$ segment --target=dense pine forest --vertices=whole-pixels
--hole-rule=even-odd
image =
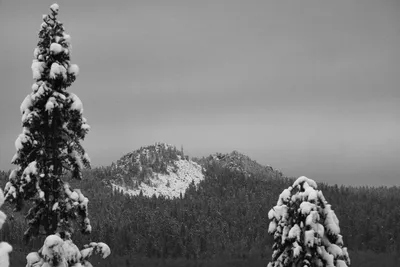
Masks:
[[[69,88],[79,75],[79,67],[71,61],[71,38],[58,18],[59,4],[52,4],[48,15],[43,15],[31,66],[33,82],[30,93],[25,97],[20,106],[22,131],[15,141],[15,154],[10,162],[16,166],[14,170],[0,172],[0,225],[0,267],[14,267],[171,266],[267,266],[340,267],[400,266],[400,187],[352,187],[316,183],[320,177],[288,177],[269,166],[263,166],[236,151],[229,154],[218,153],[204,158],[190,158],[183,150],[163,143],[140,148],[108,166],[92,168],[89,157],[81,143],[91,128],[83,114],[83,102]],[[247,60],[239,64],[217,57],[216,66],[246,66],[243,77],[237,77],[247,105],[241,107],[233,100],[243,98],[239,94],[223,91],[223,99],[231,102],[215,101],[218,107],[214,110],[212,105],[206,107],[216,119],[222,106],[224,113],[232,113],[234,117],[222,117],[225,122],[233,121],[236,129],[248,123],[247,116],[244,124],[240,124],[239,110],[249,111],[250,106],[263,120],[272,113],[276,117],[263,125],[265,132],[270,131],[274,121],[299,128],[295,116],[293,121],[282,120],[287,114],[302,114],[311,119],[301,121],[307,129],[306,121],[318,125],[314,119],[315,110],[300,113],[297,104],[308,108],[306,93],[304,100],[292,93],[293,102],[280,95],[283,88],[293,88],[293,85],[275,85],[278,94],[268,93],[268,99],[275,100],[282,98],[286,107],[296,104],[296,110],[287,109],[282,116],[280,104],[263,114],[266,106],[275,106],[258,100],[266,98],[258,92],[260,85],[252,86],[241,81],[254,79],[247,75],[254,71],[246,67],[251,65],[263,70],[260,60],[275,66],[269,55],[263,60],[262,54],[242,56]],[[226,44],[210,36],[221,36],[222,31],[195,40],[215,39],[223,49],[219,52],[213,48],[211,56],[233,50],[230,59],[238,56],[233,45],[249,39],[253,30],[241,35],[236,33],[239,42],[226,39]],[[138,98],[140,94],[134,96],[144,104],[138,111],[154,109],[154,114],[173,116],[169,113],[161,114],[164,103],[174,106],[168,97],[150,97],[153,107]],[[315,40],[299,43],[298,28],[287,32],[296,37],[292,40],[285,38],[279,44],[293,43],[297,46],[294,54],[299,54],[302,43],[312,52],[303,58],[313,58]],[[199,94],[189,86],[188,94],[197,97],[194,102],[207,99],[219,99],[218,90],[210,90],[210,95]],[[112,39],[100,33],[102,45],[109,39],[122,41],[118,45],[126,43],[133,52],[131,43],[140,44],[116,37],[118,32],[113,32]],[[197,27],[183,31],[184,21],[176,20],[180,34],[184,36],[203,31]],[[107,69],[113,90],[131,87],[123,85]],[[200,112],[195,115],[182,109],[181,114],[190,115],[186,119],[176,116],[180,125],[193,117],[201,122]],[[226,133],[228,128],[213,130],[205,127],[197,129],[197,120],[193,120],[197,134],[207,131]],[[330,136],[316,128],[314,132],[304,131],[309,140],[317,133],[328,141]],[[157,76],[154,66],[161,66],[163,78],[167,70],[161,61],[151,65],[151,77]],[[108,11],[95,24],[105,20],[110,26],[119,19],[111,18]],[[134,110],[124,111],[113,112],[122,123],[124,114],[136,114]],[[218,23],[207,25],[210,16],[206,15],[200,22],[210,29],[216,27]],[[124,60],[118,59],[118,66],[132,70],[123,65],[125,58],[137,62],[127,56],[135,53],[123,53]],[[97,81],[99,73],[95,66],[101,65],[92,61],[90,65]],[[131,100],[127,90],[114,96]],[[139,103],[117,103],[127,110]],[[163,39],[170,39],[174,33],[161,30]],[[99,42],[93,39],[94,31],[89,42],[92,51]],[[174,68],[167,53],[161,52],[168,61],[168,70]],[[218,17],[218,22],[224,21],[226,4]],[[295,70],[296,77],[316,77]],[[129,81],[130,86],[140,85],[145,88],[143,81]],[[266,48],[260,43],[237,51],[252,50],[252,46]],[[323,101],[311,98],[313,103],[329,103],[325,97]],[[100,86],[91,84],[90,88],[107,88],[106,82]],[[147,128],[146,132],[164,132],[157,128]],[[151,38],[146,45],[163,43]],[[215,86],[224,90],[232,87],[227,84]],[[328,113],[321,113],[322,122],[326,123]],[[254,40],[259,40],[262,32],[257,29]],[[185,43],[183,39],[178,42],[191,47],[197,42]],[[133,22],[125,19],[118,29]],[[207,60],[207,73],[211,70],[210,56]],[[107,58],[106,67],[117,65]],[[177,129],[172,122],[168,121],[168,128]],[[168,93],[181,101],[181,92],[176,95]],[[342,94],[343,99],[351,99],[350,94]],[[278,134],[270,140],[286,138]],[[331,142],[326,148],[335,153]],[[163,19],[157,25],[170,25]],[[130,28],[125,37],[138,29]],[[205,76],[198,76],[197,81],[207,80]],[[80,56],[87,64],[86,52]],[[178,60],[186,64],[197,60]],[[354,132],[343,137],[360,136]],[[286,46],[284,55],[292,55]],[[204,73],[197,67],[192,73]],[[197,48],[191,53],[202,55]],[[131,78],[132,73],[118,76]],[[256,124],[260,124],[256,116],[252,115]],[[296,64],[304,62],[293,57]],[[257,92],[247,91],[253,87],[257,88]],[[18,36],[24,36],[24,31],[18,31]],[[257,57],[257,62],[246,61]],[[352,62],[346,57],[346,66]],[[131,122],[137,129],[143,127]],[[112,127],[114,133],[122,130]],[[152,47],[151,54],[159,50]],[[319,143],[310,142],[312,148]],[[332,55],[332,47],[326,51]],[[126,18],[136,17],[129,13]],[[196,16],[200,9],[196,7]]]
[[[233,170],[211,161],[205,167],[205,178],[196,188],[193,184],[182,197],[175,199],[160,197],[129,196],[111,189],[110,181],[114,179],[111,166],[85,170],[81,181],[70,181],[73,187],[80,188],[89,199],[90,216],[94,232],[88,237],[78,232],[74,233],[74,240],[79,246],[94,240],[102,240],[108,244],[112,250],[112,256],[95,264],[99,266],[244,266],[250,264],[254,266],[265,266],[271,258],[271,246],[274,240],[268,233],[268,212],[276,203],[278,197],[282,190],[292,184],[294,180],[290,178],[245,173]],[[323,191],[338,216],[344,241],[348,248],[353,266],[396,266],[400,261],[400,194],[400,187],[353,187],[319,184],[319,189]],[[11,266],[24,266],[26,262],[24,258],[27,253],[39,249],[43,243],[44,236],[32,240],[24,244],[22,238],[26,225],[23,215],[29,207],[24,207],[22,212],[14,212],[6,205],[4,209],[9,216],[0,234],[0,239],[12,243],[14,251],[11,255]],[[1,187],[7,182],[9,173],[1,171]]]

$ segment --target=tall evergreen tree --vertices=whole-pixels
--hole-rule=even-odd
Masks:
[[[6,200],[16,204],[16,210],[20,209],[25,200],[31,200],[33,204],[26,217],[29,226],[24,235],[25,239],[40,234],[42,229],[47,236],[43,246],[39,253],[30,253],[27,258],[29,267],[35,263],[39,262],[48,266],[71,266],[78,263],[86,264],[86,260],[93,252],[97,252],[106,257],[110,252],[108,246],[103,243],[92,243],[80,252],[70,239],[74,228],[74,222],[80,221],[82,233],[91,233],[90,221],[88,217],[88,200],[79,189],[72,189],[69,184],[63,181],[62,177],[70,173],[74,179],[82,179],[82,168],[90,167],[89,158],[80,143],[84,138],[90,128],[82,114],[83,110],[82,103],[76,95],[66,90],[75,81],[79,70],[78,66],[70,62],[70,55],[71,51],[70,36],[64,32],[63,24],[57,18],[59,8],[58,4],[52,4],[50,15],[43,15],[38,44],[34,51],[34,57],[32,68],[34,83],[32,87],[33,92],[29,94],[21,104],[22,122],[23,131],[14,143],[17,151],[11,162],[19,166],[11,172],[5,188]]]
[[[269,211],[268,216],[271,221],[268,232],[274,236],[272,260],[267,267],[290,267],[294,266],[323,267],[346,267],[350,265],[350,259],[347,250],[343,245],[343,239],[340,234],[339,221],[331,207],[325,199],[321,191],[317,190],[317,184],[312,180],[302,176],[297,179],[289,188],[284,190],[280,195],[276,206]]]
[[[70,36],[64,32],[63,24],[57,20],[58,10],[58,5],[51,5],[51,13],[43,16],[43,20],[39,34],[39,42],[34,51],[34,59],[32,65],[34,83],[32,87],[33,92],[26,96],[20,107],[23,131],[15,141],[16,153],[11,162],[19,166],[10,173],[9,182],[5,186],[6,200],[16,203],[16,210],[20,209],[24,200],[32,200],[34,204],[27,216],[29,227],[25,233],[27,240],[30,236],[39,234],[39,226],[43,226],[46,235],[52,234],[59,231],[71,231],[71,220],[79,216],[82,220],[82,231],[90,234],[91,228],[87,208],[88,199],[78,190],[74,190],[60,178],[70,172],[73,178],[82,179],[81,170],[85,167],[90,167],[89,158],[80,143],[84,138],[90,128],[82,114],[83,110],[82,103],[76,95],[67,91],[67,89],[77,77],[79,68],[70,62],[70,55],[71,51]]]
[[[76,179],[82,179],[82,168],[90,167],[89,158],[80,143],[88,132],[89,127],[82,115],[83,111],[82,102],[75,94],[67,92],[67,88],[75,81],[79,68],[70,62],[71,40],[70,36],[64,32],[64,28],[62,24],[57,18],[59,7],[56,3],[50,6],[50,15],[44,15],[39,34],[39,41],[34,53],[34,59],[32,65],[33,78],[35,82],[32,87],[33,92],[29,94],[21,104],[22,122],[23,130],[15,142],[17,152],[11,161],[19,167],[12,171],[5,189],[6,194],[5,199],[16,204],[16,210],[20,209],[25,200],[31,200],[34,204],[26,216],[29,226],[24,235],[25,239],[38,235],[42,227],[47,237],[40,251],[27,254],[27,266],[92,266],[87,260],[94,252],[106,257],[111,253],[109,247],[105,244],[92,242],[82,250],[78,249],[71,239],[74,228],[73,222],[80,218],[82,232],[86,234],[90,233],[92,228],[88,216],[88,200],[78,188],[74,190],[61,178],[69,173]]]

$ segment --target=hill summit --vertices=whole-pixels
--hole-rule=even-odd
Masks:
[[[227,168],[233,171],[240,172],[247,176],[255,176],[269,178],[280,178],[284,175],[279,170],[275,170],[270,166],[264,166],[253,160],[249,157],[237,151],[232,152],[227,154],[216,153],[204,158],[199,159],[195,160],[204,167],[210,164],[216,164],[224,168]]]
[[[112,164],[111,168],[111,172],[114,179],[111,184],[114,189],[119,190],[131,195],[138,195],[142,193],[145,196],[162,195],[171,198],[178,197],[182,194],[183,195],[190,184],[197,185],[204,177],[201,166],[184,155],[183,150],[179,150],[174,146],[164,143],[154,143],[156,144],[144,147],[129,153],[120,158],[117,162]]]

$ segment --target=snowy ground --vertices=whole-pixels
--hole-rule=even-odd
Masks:
[[[151,179],[152,186],[142,183],[138,189],[128,189],[122,186],[112,183],[113,189],[122,191],[127,194],[134,195],[139,195],[141,190],[144,196],[152,197],[155,193],[156,196],[162,195],[171,198],[179,197],[181,192],[183,196],[186,190],[189,186],[193,180],[196,185],[205,178],[202,172],[202,167],[196,163],[192,161],[185,160],[179,159],[181,160],[174,161],[177,167],[177,171],[175,173],[172,166],[168,166],[168,170],[170,174],[164,174],[154,173],[154,178]]]

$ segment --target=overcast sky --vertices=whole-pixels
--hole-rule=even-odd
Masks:
[[[322,1],[210,0],[167,0],[106,1],[92,0],[78,1],[58,1],[60,8],[59,18],[72,38],[72,62],[80,65],[80,76],[69,90],[77,94],[84,103],[84,114],[92,128],[83,144],[91,157],[93,166],[108,165],[128,152],[159,141],[181,146],[192,156],[205,156],[217,152],[225,153],[237,150],[264,164],[271,165],[289,176],[305,175],[317,181],[356,185],[400,185],[400,2],[396,0]],[[11,169],[10,161],[15,152],[14,141],[22,129],[19,107],[25,96],[31,92],[32,79],[31,66],[42,14],[48,13],[52,1],[38,1],[0,0],[0,169]]]

